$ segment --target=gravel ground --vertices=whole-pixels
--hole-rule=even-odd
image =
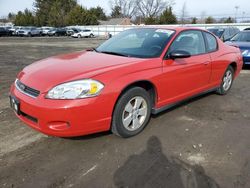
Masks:
[[[230,93],[225,96],[210,94],[205,95],[159,115],[152,117],[150,123],[140,135],[129,139],[122,139],[107,132],[88,136],[66,139],[46,136],[31,129],[18,120],[9,107],[8,92],[10,85],[15,79],[17,73],[25,66],[37,60],[53,55],[75,51],[98,46],[103,40],[94,39],[46,38],[5,38],[0,38],[0,187],[22,187],[26,188],[33,187],[148,187],[187,188],[250,188],[250,85],[250,69],[244,69],[235,81]]]

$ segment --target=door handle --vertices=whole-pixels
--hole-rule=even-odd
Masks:
[[[205,65],[209,65],[210,63],[211,62],[207,61],[203,63]]]

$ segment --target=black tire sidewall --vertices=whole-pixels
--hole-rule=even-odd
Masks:
[[[119,136],[126,138],[134,136],[140,133],[146,126],[150,118],[151,114],[152,103],[150,99],[150,97],[148,93],[145,89],[139,87],[136,87],[132,88],[127,91],[121,96],[116,104],[115,109],[113,114],[112,123],[112,129],[111,129],[113,133]],[[148,107],[147,110],[147,115],[145,120],[142,126],[138,129],[134,131],[130,131],[126,129],[123,125],[122,119],[123,111],[128,102],[133,98],[137,96],[139,96],[145,99],[146,102]]]

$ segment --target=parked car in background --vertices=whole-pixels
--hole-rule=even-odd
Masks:
[[[23,28],[18,31],[18,36],[30,36],[28,37],[36,36],[40,36],[41,34],[41,29],[34,27],[25,27]]]
[[[86,29],[82,30],[78,31],[80,32],[75,33],[72,35],[71,36],[75,38],[89,37],[90,38],[94,37],[93,31]]]
[[[212,28],[206,29],[211,32],[217,36],[224,42],[229,40],[240,31],[238,28],[234,27],[217,27],[219,28],[215,27],[217,28]]]
[[[10,36],[14,36],[15,35],[16,27],[12,27],[8,29],[9,31]]]
[[[44,36],[48,35],[48,32],[53,29],[55,28],[52,27],[41,27],[42,31],[42,35]]]
[[[7,28],[1,27],[0,28],[0,36],[7,36],[9,32],[5,29]]]
[[[13,35],[18,36],[19,29],[20,30],[24,28],[25,27],[19,26],[14,26],[14,30]]]
[[[250,30],[250,28],[246,28],[243,30]]]
[[[110,130],[115,134],[122,137],[130,137],[139,134],[145,127],[149,121],[151,114],[157,114],[195,96],[214,91],[221,95],[225,95],[229,92],[234,80],[239,74],[242,68],[242,57],[239,48],[227,45],[207,31],[188,27],[159,27],[129,29],[122,32],[103,43],[97,48],[56,56],[39,61],[24,68],[18,75],[10,90],[10,104],[17,117],[34,129],[49,135],[64,137],[78,136]]]
[[[3,27],[6,29],[8,37],[9,36],[13,35],[12,34],[12,29],[11,31],[12,27],[10,26],[6,26],[8,27]]]
[[[52,30],[48,31],[47,35],[48,33],[48,36],[66,36],[67,32],[66,34],[66,29],[64,28],[53,28],[55,29],[50,29]]]
[[[74,28],[70,28],[66,30],[66,32],[67,36],[71,36],[75,33],[81,32],[80,31],[80,29]]]
[[[250,30],[245,30],[243,31],[242,31],[235,35],[231,40],[227,42],[227,44],[239,47],[242,53],[243,59],[244,66],[245,65],[250,65]]]
[[[42,29],[43,28],[40,27],[36,28],[36,32],[39,33],[39,36],[42,36]]]

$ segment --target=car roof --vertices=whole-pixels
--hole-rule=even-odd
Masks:
[[[198,30],[207,32],[207,30],[196,27],[180,26],[164,26],[158,25],[160,26],[150,26],[138,27],[141,28],[148,28],[157,29],[161,29],[176,30],[174,31],[179,32],[187,30]],[[133,28],[136,29],[138,28]]]
[[[238,28],[234,26],[218,26],[216,27],[211,27],[208,29],[221,29],[234,28]]]
[[[244,33],[249,33],[250,31],[250,30],[244,30],[240,32]]]

